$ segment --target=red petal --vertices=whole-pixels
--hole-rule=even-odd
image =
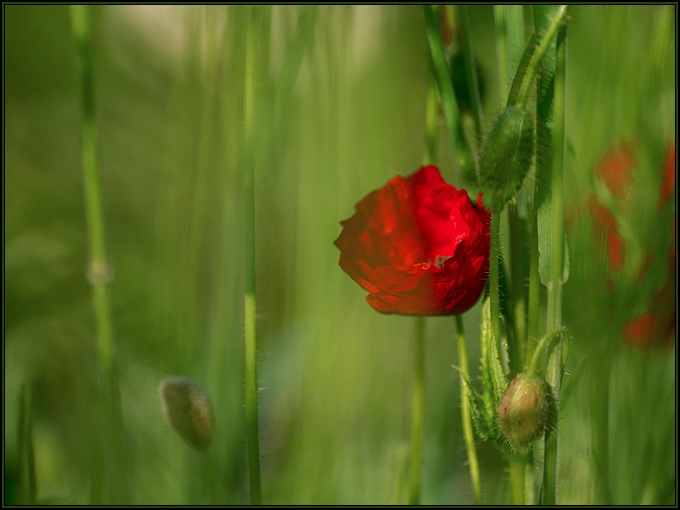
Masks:
[[[664,178],[660,190],[660,194],[659,209],[662,209],[666,202],[675,192],[675,142],[670,146],[669,153],[664,168]]]
[[[342,222],[343,230],[335,243],[340,250],[340,267],[371,294],[367,298],[370,305],[379,312],[417,315],[439,315],[461,313],[473,306],[483,291],[488,271],[490,214],[481,206],[481,193],[476,207],[470,200],[466,192],[457,190],[443,181],[437,167],[425,166],[407,178],[395,177],[383,187],[370,193],[357,204],[355,215]]]
[[[601,181],[610,189],[614,196],[620,199],[625,198],[633,183],[632,170],[638,166],[636,155],[636,144],[633,142],[624,142],[609,150],[607,154],[601,159],[597,167],[597,174]]]

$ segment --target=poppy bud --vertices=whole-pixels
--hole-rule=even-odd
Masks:
[[[502,430],[511,447],[515,450],[524,451],[542,434],[545,429],[548,419],[549,404],[548,399],[548,384],[539,377],[520,374],[512,382],[499,402],[498,412]]]
[[[493,212],[501,212],[508,201],[513,198],[522,185],[525,178],[531,167],[535,150],[535,131],[534,120],[530,112],[516,106],[511,106],[504,111],[498,119],[487,137],[482,150],[479,163],[480,181],[483,192],[485,206]]]
[[[212,405],[206,392],[193,381],[185,377],[177,376],[170,376],[163,379],[158,387],[165,417],[179,435],[193,448],[200,450],[207,448],[213,437],[213,418]]]

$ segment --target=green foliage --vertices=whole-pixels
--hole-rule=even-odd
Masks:
[[[394,175],[412,173],[422,161],[426,88],[430,75],[430,49],[422,6],[273,6],[268,60],[254,92],[263,106],[254,174],[259,394],[263,502],[276,505],[386,504],[399,494],[408,464],[413,361],[410,320],[373,314],[358,287],[341,272],[333,242],[356,200]],[[92,6],[92,54],[107,258],[113,271],[109,288],[124,422],[122,451],[131,503],[142,505],[194,505],[211,503],[210,471],[216,475],[215,499],[221,504],[242,505],[249,499],[245,437],[243,350],[243,84],[248,6],[110,6]],[[570,338],[559,424],[558,504],[675,504],[676,363],[674,341],[645,349],[623,343],[625,325],[646,313],[674,269],[669,264],[675,198],[657,209],[664,161],[676,129],[674,19],[672,6],[600,6],[570,5],[566,125],[565,208],[570,272],[561,303]],[[32,434],[36,504],[83,505],[94,501],[104,464],[96,439],[99,433],[95,329],[87,270],[88,251],[79,140],[79,96],[68,5],[5,5],[5,475],[6,505],[24,502]],[[422,504],[473,504],[459,409],[460,382],[449,369],[456,353],[453,319],[439,318],[427,324]],[[597,165],[609,148],[630,137],[639,143],[634,192],[616,211],[627,248],[623,271],[609,268],[606,235],[597,233],[586,203],[597,191]],[[211,397],[215,419],[214,436],[205,456],[187,446],[166,423],[157,390],[159,379],[178,372],[194,379]],[[502,340],[483,343],[479,326],[483,302],[464,317],[470,360],[484,359],[464,384],[491,388],[477,397],[477,419],[493,443],[503,434],[488,406],[504,391]],[[474,56],[486,71],[484,117],[490,125],[499,116],[500,92],[491,6],[468,7]],[[511,499],[505,464],[489,443],[478,445],[485,504],[504,505]],[[460,155],[444,141],[451,131],[444,112],[439,124],[439,160],[447,182],[462,182],[454,163]],[[510,290],[527,285],[505,258]],[[533,33],[531,6],[512,6],[523,10],[527,33]],[[22,384],[30,384],[30,407],[19,407]],[[533,189],[537,172],[530,171],[520,194]],[[518,198],[518,206],[531,211],[531,197]],[[545,288],[540,289],[539,310],[546,311]],[[538,122],[537,145],[546,145]],[[651,254],[643,280],[639,271]],[[467,155],[474,171],[474,148]]]
[[[492,334],[490,306],[490,299],[486,298],[482,306],[481,325],[481,374],[482,390],[479,394],[471,385],[469,381],[463,381],[469,388],[469,397],[473,412],[473,421],[478,435],[484,440],[494,442],[501,447],[505,442],[501,430],[501,425],[498,414],[498,405],[506,389],[507,384],[501,363],[498,346],[499,340]]]

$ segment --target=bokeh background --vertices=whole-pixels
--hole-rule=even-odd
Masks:
[[[272,6],[271,31],[263,42],[270,52],[255,96],[267,113],[257,126],[256,219],[259,396],[263,499],[268,504],[386,504],[402,502],[409,468],[414,318],[379,315],[365,303],[365,292],[340,269],[334,241],[359,199],[394,176],[411,174],[422,163],[425,135],[425,96],[431,68],[421,6]],[[93,47],[97,123],[107,249],[114,274],[110,286],[124,425],[124,455],[130,500],[137,504],[191,504],[211,502],[206,460],[182,442],[165,420],[156,389],[166,375],[190,376],[211,395],[217,427],[207,462],[213,466],[219,503],[247,503],[248,487],[244,429],[243,312],[243,90],[248,6],[117,6],[93,8]],[[566,211],[571,271],[563,295],[564,321],[570,333],[561,423],[558,498],[559,503],[676,503],[675,194],[659,208],[659,194],[676,130],[676,12],[673,6],[570,7],[567,83]],[[5,5],[4,471],[5,503],[20,503],[24,493],[17,438],[20,387],[30,388],[38,502],[82,505],[89,502],[97,431],[97,354],[90,285],[86,277],[88,254],[80,147],[81,104],[68,6]],[[427,358],[422,502],[428,504],[474,503],[462,437],[454,321],[451,317],[426,320]],[[487,132],[501,110],[492,6],[469,7],[474,49],[485,77],[484,109]],[[613,197],[596,171],[609,150],[623,143],[633,144],[632,190],[622,201]],[[506,465],[496,448],[478,441],[485,501],[492,504],[509,500]],[[626,323],[661,305],[654,299],[662,288],[672,327],[651,328],[636,342],[626,341]],[[612,247],[591,212],[592,199],[612,210],[625,251],[625,263],[614,268],[608,255]],[[459,187],[444,120],[440,121],[438,162],[445,180]],[[473,377],[479,365],[479,309],[478,305],[464,316]]]

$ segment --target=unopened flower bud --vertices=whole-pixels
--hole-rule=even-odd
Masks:
[[[483,192],[483,198],[485,207],[493,212],[501,212],[507,202],[513,198],[521,187],[532,165],[535,149],[535,133],[534,118],[530,112],[516,106],[511,106],[504,111],[495,123],[484,144],[479,161],[480,182]]]
[[[213,415],[211,402],[206,392],[189,378],[178,376],[170,376],[163,379],[159,385],[159,392],[165,417],[179,435],[193,448],[200,450],[207,448],[213,437]]]
[[[544,432],[548,419],[549,406],[548,397],[548,385],[541,377],[520,374],[513,380],[501,399],[498,410],[502,430],[511,447],[518,451],[524,451]]]

